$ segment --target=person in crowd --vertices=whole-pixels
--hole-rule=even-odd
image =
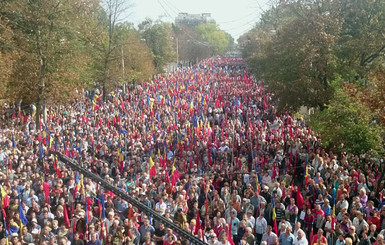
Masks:
[[[168,228],[162,222],[110,191],[103,189],[99,183],[70,167],[52,152],[60,153],[77,162],[83,168],[103,178],[116,188],[126,193],[169,221],[209,244],[225,245],[234,244],[311,244],[384,244],[385,212],[382,186],[372,184],[381,177],[378,167],[382,159],[376,156],[334,152],[321,146],[321,139],[300,116],[277,110],[273,96],[260,81],[249,75],[241,58],[216,57],[202,61],[194,66],[155,76],[150,80],[126,89],[117,87],[104,95],[99,88],[89,91],[76,91],[76,97],[69,103],[47,106],[44,118],[37,122],[34,106],[15,106],[11,117],[4,121],[0,130],[0,177],[2,204],[0,231],[1,243],[68,244],[189,244],[186,238]],[[361,162],[364,169],[352,163]]]

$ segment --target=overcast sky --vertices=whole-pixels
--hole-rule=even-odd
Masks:
[[[191,14],[210,13],[220,27],[222,29],[231,34],[235,40],[242,34],[252,28],[256,21],[258,21],[262,10],[268,9],[272,0],[133,0],[133,5],[132,12],[128,20],[135,23],[136,25],[148,17],[152,19],[158,19],[160,16],[163,21],[173,22],[179,12],[186,12]]]

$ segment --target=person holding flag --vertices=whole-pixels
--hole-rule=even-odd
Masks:
[[[238,233],[238,229],[240,224],[240,220],[236,217],[237,212],[233,210],[233,211],[230,212],[230,216],[227,221],[227,222],[229,226],[229,231],[230,235],[229,236],[229,240],[231,239],[233,242]]]
[[[273,226],[273,230],[275,234],[278,234],[278,232],[277,219],[276,221],[277,217],[274,196],[273,195],[271,199],[272,201],[272,216]]]

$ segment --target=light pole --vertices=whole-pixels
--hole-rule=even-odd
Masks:
[[[123,90],[125,94],[126,89],[125,74],[125,66],[124,57],[123,44],[121,47],[121,57],[122,61],[121,59],[122,67],[122,74],[123,86]]]
[[[176,38],[176,61],[178,67],[179,59],[179,40],[180,39]]]

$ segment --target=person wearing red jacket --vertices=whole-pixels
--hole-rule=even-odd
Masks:
[[[327,244],[327,240],[325,236],[323,235],[323,231],[322,229],[318,229],[318,230],[317,234],[313,236],[312,244],[318,243],[317,242],[319,239],[317,238],[320,238],[321,243],[323,244]]]
[[[311,209],[307,209],[306,214],[304,218],[304,222],[305,226],[304,226],[307,237],[311,238],[310,237],[310,235],[315,219],[314,215],[312,213]]]
[[[370,225],[373,224],[375,224],[377,228],[377,231],[380,231],[381,229],[381,220],[378,214],[378,212],[379,211],[375,210],[374,211],[370,213],[370,216],[367,223]]]

